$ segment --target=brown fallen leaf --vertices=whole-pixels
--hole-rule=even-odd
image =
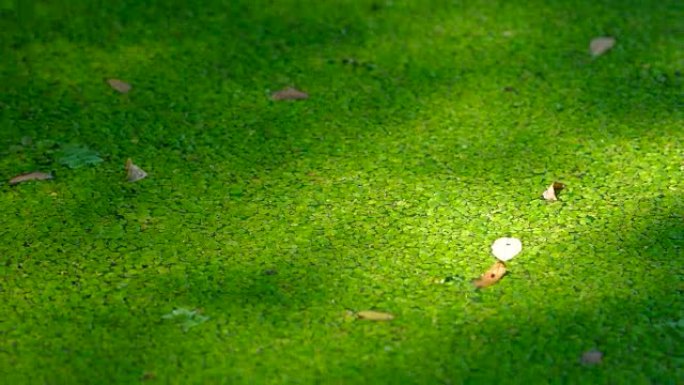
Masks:
[[[37,180],[46,180],[53,179],[53,176],[51,174],[42,172],[30,172],[13,177],[9,182],[10,185],[15,185],[23,182]]]
[[[299,100],[308,99],[309,95],[306,93],[291,87],[289,87],[282,90],[274,92],[272,95],[272,99],[277,101],[282,100]]]
[[[125,168],[127,172],[127,180],[130,182],[135,182],[144,178],[147,177],[147,173],[139,167],[131,162],[133,161],[129,158],[128,158],[125,165]]]
[[[476,288],[482,288],[490,286],[494,284],[500,280],[504,276],[506,272],[506,268],[503,262],[499,261],[493,265],[483,274],[472,282]]]
[[[557,196],[559,195],[561,190],[562,190],[566,187],[564,183],[558,182],[554,182],[542,193],[542,198],[548,201],[556,201],[558,200]]]
[[[369,320],[374,321],[388,321],[394,319],[393,315],[389,313],[382,312],[370,310],[360,311],[356,314],[359,319]]]
[[[582,364],[589,365],[594,365],[602,363],[603,353],[597,350],[590,350],[585,352],[584,352],[580,360]]]
[[[591,40],[590,45],[590,53],[595,57],[602,55],[614,47],[616,40],[615,38],[607,36],[603,36],[601,37],[597,37]]]
[[[156,379],[156,373],[151,371],[145,371],[142,375],[140,379],[144,381],[147,381]]]
[[[125,94],[129,92],[132,88],[130,84],[118,79],[106,79],[107,83],[115,90],[121,93]]]

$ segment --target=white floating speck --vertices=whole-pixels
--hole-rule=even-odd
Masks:
[[[503,237],[503,238],[496,239],[492,245],[492,254],[499,260],[504,262],[511,259],[521,252],[522,248],[522,244],[520,240],[516,238],[511,238]]]

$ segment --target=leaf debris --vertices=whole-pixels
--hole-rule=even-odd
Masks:
[[[127,180],[130,182],[135,182],[144,178],[147,177],[147,173],[142,169],[136,165],[132,163],[131,158],[128,158],[125,165],[125,168],[127,172]]]
[[[614,37],[604,36],[600,36],[602,37],[597,37],[591,40],[590,45],[590,52],[593,57],[597,57],[602,55],[614,47],[616,40]]]
[[[542,198],[548,201],[556,201],[558,200],[557,196],[559,195],[561,190],[563,190],[566,186],[566,185],[560,182],[554,182],[542,193]]]
[[[503,262],[505,262],[511,259],[520,253],[522,249],[522,244],[520,240],[516,238],[510,237],[503,237],[495,240],[491,247],[492,253],[495,257],[497,259]]]
[[[490,286],[496,283],[505,275],[506,271],[506,267],[504,263],[499,261],[493,265],[484,273],[478,278],[473,281],[474,286],[477,288],[482,288]]]
[[[119,92],[123,94],[125,94],[129,92],[132,88],[132,86],[128,83],[121,80],[112,78],[113,79],[108,79],[106,80],[110,87]]]
[[[581,360],[580,360],[582,364],[587,365],[594,365],[602,363],[603,355],[603,353],[597,350],[593,349],[585,352],[582,355]]]
[[[376,311],[372,310],[366,310],[364,311],[360,311],[356,314],[359,319],[374,321],[389,321],[395,318],[393,315],[389,313]]]
[[[38,180],[46,180],[53,179],[53,175],[47,173],[41,172],[35,171],[37,172],[32,172],[23,174],[16,176],[9,180],[9,185],[15,185],[24,182]]]
[[[274,92],[272,95],[272,99],[276,101],[285,100],[299,100],[308,99],[309,95],[302,91],[296,89],[292,87],[289,87],[282,90]]]

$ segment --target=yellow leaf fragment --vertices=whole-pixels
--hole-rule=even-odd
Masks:
[[[51,174],[42,172],[31,172],[16,176],[9,180],[9,185],[15,185],[22,182],[38,180],[46,180],[53,179],[53,176]]]
[[[375,321],[388,321],[394,319],[393,315],[389,313],[382,312],[371,310],[364,311],[359,311],[356,316],[360,319]]]
[[[597,37],[591,40],[590,45],[590,51],[592,56],[597,57],[605,53],[614,47],[616,40],[615,38],[607,36],[603,36],[601,37]]]
[[[309,95],[304,92],[291,87],[289,87],[282,90],[274,92],[272,95],[272,99],[277,101],[284,100],[297,100],[308,99]]]
[[[115,90],[121,93],[125,94],[129,92],[132,88],[130,84],[118,79],[107,79],[107,83]]]
[[[144,178],[147,177],[147,173],[139,167],[131,162],[133,161],[129,158],[128,158],[125,165],[125,168],[127,172],[127,180],[130,182],[135,182]]]
[[[490,286],[494,284],[500,280],[504,276],[506,272],[506,268],[504,263],[499,261],[493,265],[483,274],[472,282],[476,288],[482,288]]]
[[[558,182],[554,182],[543,192],[542,196],[543,198],[544,199],[548,201],[557,201],[558,199],[557,197],[561,190],[562,190],[566,187],[564,183]]]

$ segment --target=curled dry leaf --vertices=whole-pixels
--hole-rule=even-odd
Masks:
[[[585,352],[584,352],[581,358],[581,363],[587,365],[594,365],[602,363],[603,353],[597,350],[590,350]]]
[[[590,45],[590,51],[592,56],[596,57],[602,55],[608,51],[613,48],[616,42],[615,38],[606,36],[598,37],[591,40]]]
[[[388,321],[394,319],[393,315],[389,313],[382,312],[370,310],[364,311],[359,311],[356,316],[360,319],[375,321]]]
[[[476,288],[482,288],[490,286],[494,284],[500,280],[504,276],[506,272],[506,268],[503,262],[499,261],[493,265],[483,274],[472,282]]]
[[[53,179],[53,176],[51,174],[42,172],[30,172],[13,177],[9,182],[10,185],[15,185],[22,182],[38,180],[46,180]]]
[[[543,198],[544,199],[548,201],[556,201],[558,200],[557,196],[559,195],[560,191],[564,189],[566,187],[564,183],[558,182],[554,182],[543,192],[542,196]]]
[[[127,174],[127,180],[130,182],[135,182],[144,178],[147,177],[147,173],[139,167],[137,165],[133,164],[130,158],[126,162],[125,167]]]
[[[130,84],[118,79],[107,79],[107,83],[115,90],[119,92],[124,94],[129,92],[132,88]]]
[[[282,90],[272,93],[272,99],[277,101],[282,100],[297,100],[308,99],[309,95],[306,93],[291,87],[289,87]]]

